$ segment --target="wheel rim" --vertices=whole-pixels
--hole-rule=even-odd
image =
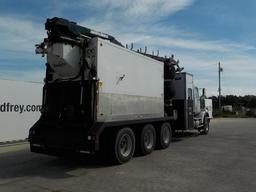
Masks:
[[[145,146],[147,149],[151,149],[153,147],[154,143],[154,135],[152,131],[151,130],[147,130],[144,135],[144,142]]]
[[[132,140],[130,136],[131,135],[125,134],[121,137],[119,144],[120,154],[125,157],[128,157],[132,151]]]
[[[168,126],[164,126],[163,129],[163,136],[162,134],[163,141],[165,144],[169,143],[170,139],[170,130]]]

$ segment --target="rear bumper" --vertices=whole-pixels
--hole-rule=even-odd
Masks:
[[[88,132],[86,128],[78,125],[62,126],[59,127],[55,126],[47,126],[44,124],[36,123],[30,130],[28,140],[30,142],[30,146],[31,152],[42,153],[53,155],[60,155],[65,152],[80,153],[86,153],[91,154],[96,151],[95,143],[96,143],[93,137],[89,137],[87,132]]]
[[[88,141],[88,138],[84,137],[82,139],[78,137],[74,137],[71,139],[67,140],[63,135],[59,135],[59,137],[51,137],[43,136],[45,137],[31,136],[29,138],[30,148],[31,152],[48,154],[49,155],[61,155],[65,153],[75,153],[90,154],[94,154],[97,149],[96,148],[96,144],[95,140],[89,139]]]
[[[81,147],[70,147],[58,145],[51,145],[35,143],[30,142],[30,151],[32,152],[45,154],[49,155],[60,156],[66,154],[74,153],[89,154],[94,154],[94,150],[91,150],[87,148]]]

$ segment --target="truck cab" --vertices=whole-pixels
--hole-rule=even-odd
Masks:
[[[177,112],[178,117],[176,121],[173,122],[175,130],[186,130],[197,129],[201,133],[207,134],[209,130],[209,122],[212,115],[212,104],[211,99],[207,99],[203,90],[203,95],[200,98],[199,92],[199,88],[194,85],[193,76],[192,74],[184,72],[180,73],[176,73],[175,78],[175,90],[176,94],[173,100],[173,107]]]

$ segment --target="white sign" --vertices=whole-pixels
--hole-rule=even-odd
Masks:
[[[0,80],[0,142],[3,142],[17,140],[22,140],[27,138],[29,130],[34,123],[39,119],[42,100],[42,92],[43,84],[39,83],[25,82],[5,80]]]

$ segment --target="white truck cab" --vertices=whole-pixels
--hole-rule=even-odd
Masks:
[[[204,88],[203,90],[203,94],[200,98],[199,92],[199,88],[194,85],[193,79],[193,75],[185,72],[180,73],[176,73],[175,78],[175,88],[176,94],[173,100],[173,107],[177,110],[178,116],[177,120],[174,123],[174,127],[178,130],[199,129],[197,130],[201,133],[207,134],[209,130],[209,122],[212,117],[212,100],[206,98]]]

